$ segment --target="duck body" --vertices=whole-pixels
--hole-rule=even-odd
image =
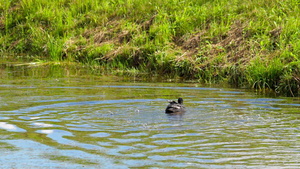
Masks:
[[[175,101],[170,101],[168,106],[167,107],[165,111],[165,113],[169,114],[170,113],[182,113],[186,111],[186,109],[184,105],[183,104],[183,100],[184,99],[180,98],[178,99],[178,103]]]

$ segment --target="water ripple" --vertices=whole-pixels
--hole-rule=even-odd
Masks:
[[[300,102],[284,98],[273,98],[259,97],[245,91],[239,91],[214,88],[180,87],[135,85],[103,85],[70,86],[52,86],[40,88],[34,85],[26,86],[3,86],[2,90],[17,89],[20,91],[12,92],[12,97],[4,97],[0,99],[1,110],[0,115],[0,147],[1,151],[0,160],[7,160],[3,167],[10,168],[19,168],[28,163],[30,168],[42,167],[89,168],[132,168],[136,167],[159,168],[260,168],[270,167],[287,168],[299,167],[299,132],[300,116],[298,112]],[[169,98],[175,100],[179,97],[184,97],[184,102],[187,108],[187,113],[168,115],[164,113]],[[18,97],[14,96],[22,92],[27,93]],[[16,159],[22,159],[17,164]]]

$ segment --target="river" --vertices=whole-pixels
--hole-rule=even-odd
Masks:
[[[111,76],[102,76],[87,74],[85,69],[70,69],[58,66],[16,66],[2,64],[0,71],[1,80],[0,87],[0,168],[132,168],[136,167],[157,168],[300,168],[300,139],[299,135],[300,117],[300,99],[268,95],[263,95],[244,89],[239,89],[207,86],[196,83],[177,83],[165,81],[151,81],[137,80],[133,78],[127,79]],[[164,113],[169,100],[176,100],[181,96],[188,111],[184,114],[168,115]]]

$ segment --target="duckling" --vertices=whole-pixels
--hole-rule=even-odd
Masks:
[[[182,112],[181,113],[186,111],[186,109],[184,105],[183,104],[183,100],[182,98],[178,98],[178,104],[176,101],[172,101],[168,102],[170,103],[167,107],[165,111],[165,113],[178,113]]]

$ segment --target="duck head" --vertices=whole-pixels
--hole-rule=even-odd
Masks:
[[[180,96],[180,98],[178,98],[178,102],[179,104],[183,104],[183,100]]]

